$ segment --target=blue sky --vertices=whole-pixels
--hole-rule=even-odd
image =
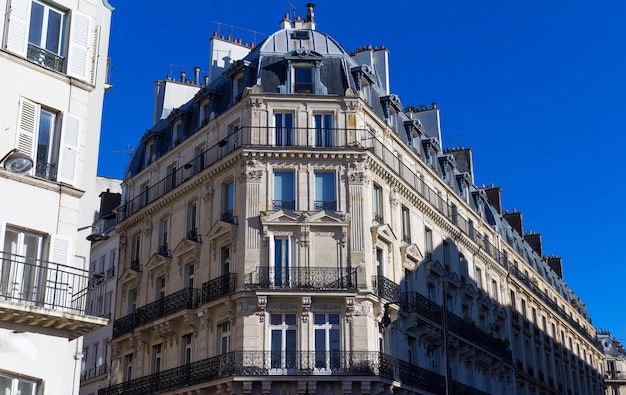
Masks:
[[[603,149],[626,146],[624,109],[626,86],[626,1],[550,0],[419,1],[341,1],[317,0],[315,11],[317,29],[331,35],[349,51],[365,45],[386,46],[390,52],[390,86],[405,106],[437,102],[441,110],[444,146],[473,148],[476,184],[502,186],[503,207],[523,212],[525,230],[542,234],[544,253],[563,257],[564,278],[586,304],[596,327],[611,330],[614,335],[626,341],[626,300],[623,289],[626,272],[623,260],[617,253],[623,242],[621,225],[626,219],[621,207],[626,191],[621,153]],[[226,27],[231,25],[268,34],[278,29],[278,23],[290,9],[289,2],[189,0],[112,1],[114,8],[110,45],[112,90],[106,93],[99,162],[99,175],[122,178],[128,155],[126,148],[135,146],[152,121],[153,82],[184,70],[191,76],[194,65],[207,72],[209,59],[209,39],[219,26],[220,33],[250,42],[254,39],[250,32]],[[298,9],[296,15],[305,16],[304,2],[291,1]],[[265,36],[257,34],[257,44]]]

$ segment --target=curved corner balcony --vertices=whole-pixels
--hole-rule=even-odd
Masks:
[[[228,378],[243,380],[257,380],[263,376],[274,376],[281,381],[298,380],[306,376],[341,376],[341,381],[351,380],[357,381],[392,382],[401,384],[403,388],[411,387],[433,393],[441,394],[445,392],[445,377],[424,368],[379,352],[303,351],[282,352],[278,351],[235,351],[114,385],[99,390],[98,395],[145,395],[177,390],[190,386],[205,384],[204,389],[222,382]],[[452,381],[452,394],[488,395],[487,393],[455,381]]]

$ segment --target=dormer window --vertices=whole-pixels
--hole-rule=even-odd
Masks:
[[[172,133],[172,147],[174,147],[179,144],[182,140],[182,121],[178,120],[180,121],[175,122],[173,126]]]
[[[292,93],[313,93],[313,69],[312,65],[308,64],[303,65],[296,65],[293,70],[294,76],[293,82],[294,81]]]
[[[241,97],[244,87],[244,76],[242,72],[241,74],[237,75],[233,80],[233,103],[238,101]]]

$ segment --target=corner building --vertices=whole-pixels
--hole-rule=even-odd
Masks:
[[[87,311],[87,296],[95,286],[89,275],[90,232],[94,216],[93,206],[102,110],[105,91],[111,86],[107,82],[108,47],[112,8],[106,0],[0,0],[0,147],[0,222],[0,393],[4,395],[43,395],[78,394],[83,335],[107,324],[107,320]],[[18,168],[9,165],[15,155],[20,155],[24,167]]]
[[[311,4],[306,19],[282,20],[280,29],[254,48],[214,36],[212,49],[232,47],[244,55],[227,65],[213,55],[210,64],[222,70],[220,76],[201,85],[199,78],[164,81],[157,86],[188,86],[191,98],[172,109],[156,104],[158,122],[144,135],[129,164],[116,228],[120,238],[120,266],[111,349],[111,385],[99,394],[343,394],[602,394],[599,368],[602,357],[582,303],[575,309],[566,300],[573,293],[492,204],[500,194],[473,185],[471,149],[442,150],[437,105],[403,108],[398,97],[390,93],[386,49],[366,47],[350,55],[333,38],[316,30]],[[557,349],[563,363],[553,367]]]

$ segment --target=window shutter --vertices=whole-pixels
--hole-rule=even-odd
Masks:
[[[37,131],[39,122],[40,106],[37,104],[21,97],[19,105],[16,145],[19,151],[35,159],[35,151],[37,135]]]
[[[61,142],[59,154],[59,163],[57,177],[57,181],[66,183],[72,185],[76,183],[79,152],[79,140],[81,124],[81,119],[69,113],[63,114],[63,125],[61,135]]]
[[[4,249],[4,231],[6,226],[4,222],[0,221],[0,253],[3,252],[5,252]],[[5,251],[7,252],[9,251]]]
[[[27,56],[29,25],[29,20],[31,9],[31,0],[12,0],[9,12],[6,45],[6,49],[23,57]]]
[[[91,18],[88,16],[77,11],[73,11],[71,15],[70,38],[69,43],[67,73],[68,75],[88,82],[91,75],[91,71],[90,67],[92,62],[91,58],[92,54],[90,47],[92,43],[91,38],[92,31],[91,28]]]
[[[53,270],[47,270],[46,289],[45,303],[51,307],[69,307],[71,299],[70,289],[68,268],[60,268],[56,265],[51,265]],[[51,239],[49,257],[50,262],[62,265],[72,266],[71,257],[71,239],[64,236],[56,235],[52,235]],[[75,292],[81,291],[77,289]]]

